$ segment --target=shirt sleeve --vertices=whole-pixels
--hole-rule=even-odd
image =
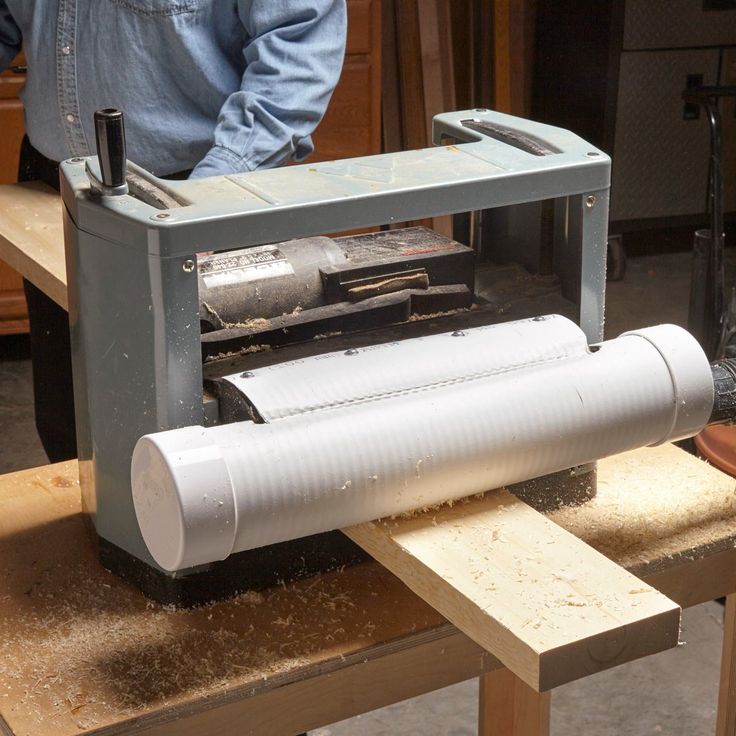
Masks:
[[[20,52],[22,44],[22,35],[4,0],[0,0],[0,71],[4,71],[16,55]]]
[[[243,50],[247,66],[239,90],[229,96],[221,109],[214,134],[214,146],[192,172],[191,178],[195,178],[274,167],[290,159],[300,162],[314,150],[310,135],[321,121],[340,75],[345,51],[347,16],[345,0],[239,0],[239,15],[249,39]]]

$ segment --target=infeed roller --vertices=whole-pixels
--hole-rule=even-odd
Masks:
[[[84,504],[97,528],[102,562],[163,601],[194,602],[239,589],[258,587],[359,559],[358,551],[335,529],[343,524],[437,502],[565,468],[555,478],[588,494],[594,487],[594,458],[696,431],[712,414],[714,391],[710,370],[687,335],[666,328],[588,349],[602,340],[610,160],[569,132],[487,111],[442,114],[434,122],[436,148],[201,180],[167,183],[130,164],[112,177],[125,154],[107,151],[102,137],[98,157],[64,162],[62,174],[80,471]],[[421,228],[333,238],[327,233],[544,201],[554,209],[554,229],[519,250],[514,264],[498,264],[454,240]],[[692,377],[685,409],[676,408],[684,387],[670,365]],[[119,117],[109,111],[100,117],[101,126],[119,125]],[[190,493],[188,470],[196,472],[199,503]],[[225,562],[210,564],[240,549]]]

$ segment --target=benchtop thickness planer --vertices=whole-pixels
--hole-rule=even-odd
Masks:
[[[648,328],[602,343],[610,159],[568,131],[484,110],[443,114],[434,119],[435,148],[190,181],[162,181],[126,161],[122,114],[108,109],[96,114],[99,157],[66,160],[61,168],[82,500],[99,536],[101,562],[161,601],[192,603],[357,561],[362,554],[336,529],[522,481],[518,493],[566,501],[588,497],[595,491],[595,459],[631,448],[688,436],[729,414],[734,379],[727,363],[712,368],[694,338],[673,325]],[[540,218],[539,236],[517,247],[512,263],[419,226],[331,238],[325,234],[443,215],[501,209],[520,205],[554,215]]]

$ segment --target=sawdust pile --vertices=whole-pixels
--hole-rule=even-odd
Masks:
[[[44,565],[26,590],[13,592],[20,600],[10,601],[14,594],[0,596],[0,607],[23,612],[16,620],[5,620],[0,632],[0,708],[5,715],[9,705],[16,714],[23,714],[24,725],[34,734],[42,721],[46,732],[67,731],[70,723],[83,730],[138,715],[151,709],[176,705],[198,697],[212,697],[238,686],[255,690],[265,687],[269,678],[308,664],[313,653],[323,653],[331,644],[370,638],[374,625],[365,617],[356,616],[356,605],[344,590],[338,573],[261,593],[250,591],[230,600],[190,610],[178,610],[149,602],[100,568],[90,580],[90,564],[83,562],[71,566],[61,563]],[[348,619],[360,621],[361,631],[345,623]]]
[[[733,547],[736,542],[736,481],[684,452],[673,454],[671,448],[650,448],[604,460],[600,462],[597,497],[580,507],[565,507],[551,514],[549,518],[637,575],[652,573],[678,559],[694,559],[706,552]],[[643,473],[642,456],[648,460],[647,473]]]
[[[219,326],[219,329],[227,329],[240,328],[255,331],[261,331],[267,329],[271,326],[270,320],[265,318],[257,317],[235,322],[231,322],[224,319],[213,306],[203,300],[202,305],[205,309],[213,318]]]
[[[423,314],[411,314],[408,320],[410,322],[418,322],[436,319],[440,317],[444,317],[462,313],[464,312],[471,311],[467,308],[456,308],[445,311]]]
[[[267,344],[258,344],[245,347],[236,351],[222,352],[206,358],[204,363],[207,363],[219,360],[238,357],[251,354],[270,351],[273,348]]]

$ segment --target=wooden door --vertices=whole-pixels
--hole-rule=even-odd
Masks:
[[[380,0],[348,0],[348,34],[345,61],[341,77],[324,118],[314,135],[315,151],[309,161],[313,162],[370,155],[381,152],[381,30]]]
[[[25,60],[21,54],[0,77],[0,129],[3,133],[0,137],[0,184],[14,183],[17,179],[19,150],[24,131],[23,107],[19,97],[20,90],[25,82]],[[0,260],[0,335],[28,332],[28,323],[21,276]]]

